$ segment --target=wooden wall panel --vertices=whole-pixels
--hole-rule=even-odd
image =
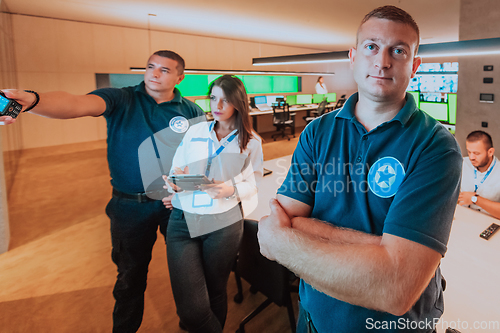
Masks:
[[[185,59],[187,68],[205,69],[246,70],[256,69],[251,63],[253,57],[303,53],[321,52],[317,50],[209,37],[129,28],[25,16],[13,14],[14,41],[16,50],[15,59],[18,64],[18,79],[20,87],[41,91],[63,90],[78,94],[83,94],[95,89],[94,73],[131,73],[129,67],[144,67],[150,53],[160,49],[171,49],[179,53]],[[99,119],[64,121],[45,119],[35,116],[26,116],[26,121],[21,128],[23,148],[31,148],[77,142],[99,140],[105,138],[105,122]],[[264,66],[257,69],[281,71],[291,69],[305,72],[310,68],[322,68],[315,65],[290,65],[288,66]],[[350,79],[340,79],[342,86],[355,90]],[[329,87],[334,92],[337,87]]]

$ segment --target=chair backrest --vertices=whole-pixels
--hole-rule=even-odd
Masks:
[[[273,109],[273,123],[282,123],[286,121],[290,120],[290,116],[289,105],[286,103],[279,103],[279,105],[274,105],[274,103],[272,107]]]
[[[254,221],[244,220],[244,231],[238,258],[238,271],[241,277],[251,284],[255,289],[263,294],[276,304],[282,306],[290,296],[290,278],[292,273],[286,268],[276,262],[269,260],[260,254],[260,249],[257,237],[258,223]]]
[[[326,99],[322,101],[319,105],[317,109],[317,113],[319,117],[320,116],[323,115],[326,109],[326,107],[328,103],[328,102]]]
[[[342,95],[340,99],[337,102],[334,108],[335,109],[337,109],[343,106],[346,101],[346,100],[345,96],[347,95]]]

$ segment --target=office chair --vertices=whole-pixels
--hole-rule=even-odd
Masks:
[[[239,326],[237,333],[245,333],[244,325],[248,322],[262,311],[269,305],[274,303],[278,305],[287,307],[290,324],[293,333],[297,332],[292,300],[290,295],[291,291],[298,292],[298,287],[291,284],[298,278],[286,268],[276,262],[269,260],[261,255],[257,237],[258,223],[250,220],[244,220],[244,230],[235,273],[238,289],[238,293],[234,298],[235,302],[239,303],[243,300],[243,296],[241,288],[241,278],[245,279],[251,286],[250,291],[253,293],[260,292],[268,298],[252,312],[243,319]]]
[[[337,109],[342,107],[346,101],[346,95],[344,95],[346,94],[342,95],[340,99],[339,99],[334,107],[334,109]]]
[[[290,113],[289,109],[289,105],[286,103],[278,103],[272,105],[273,111],[273,124],[276,128],[279,133],[273,134],[272,137],[276,142],[276,137],[280,136],[283,137],[287,137],[289,142],[290,138],[286,133],[286,128],[289,127],[291,128],[291,133],[295,138],[295,113]]]
[[[319,105],[316,111],[312,111],[313,115],[314,116],[304,117],[304,119],[306,122],[306,124],[308,124],[313,120],[316,118],[321,116],[325,113],[327,104],[328,104],[327,100],[325,98]]]

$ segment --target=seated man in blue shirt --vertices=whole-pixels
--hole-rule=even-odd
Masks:
[[[394,6],[383,6],[366,15],[358,30],[356,47],[351,48],[349,55],[358,92],[350,97],[342,109],[326,114],[310,123],[303,132],[293,156],[289,172],[278,192],[277,199],[271,201],[271,214],[260,221],[258,235],[262,254],[286,266],[301,278],[298,332],[371,332],[378,329],[384,332],[433,332],[443,310],[443,297],[439,264],[445,253],[459,191],[462,157],[456,141],[444,127],[416,107],[414,99],[404,91],[422,61],[416,56],[419,42],[419,28],[409,14]]]
[[[497,159],[494,155],[495,151],[490,134],[483,131],[473,131],[466,137],[466,146],[468,157],[464,158],[462,173],[461,192],[459,196],[458,203],[491,215],[500,219],[500,166]]]

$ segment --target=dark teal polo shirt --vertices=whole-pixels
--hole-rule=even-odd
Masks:
[[[376,235],[391,234],[422,244],[444,255],[445,253],[460,187],[462,156],[457,142],[445,127],[416,107],[413,97],[407,93],[405,105],[393,119],[368,132],[353,115],[359,95],[353,94],[342,109],[326,114],[310,123],[301,134],[288,174],[278,193],[308,204],[312,207],[311,217],[331,223],[337,226],[349,228]],[[301,280],[300,293],[301,303],[310,314],[314,324],[319,332],[373,332],[370,321],[431,321],[442,316],[443,306],[440,274],[439,269],[420,299],[410,311],[401,317],[348,304],[321,293]],[[430,331],[427,325],[423,330],[416,329],[411,332],[425,332]],[[399,332],[401,329],[387,329],[383,332]]]
[[[107,154],[112,186],[123,192],[133,193],[146,191],[143,180],[145,164],[154,164],[159,162],[154,159],[143,164],[143,174],[141,174],[139,159],[139,147],[147,140],[154,142],[152,154],[158,155],[158,143],[162,142],[162,157],[159,169],[163,169],[168,175],[172,158],[176,148],[182,140],[185,132],[168,130],[171,120],[175,117],[182,117],[188,120],[195,119],[205,119],[203,111],[194,103],[182,97],[180,91],[175,87],[173,100],[159,104],[146,92],[144,82],[136,86],[121,88],[106,88],[96,90],[90,93],[105,99],[106,105],[106,110],[103,114],[107,122]],[[157,132],[164,134],[159,141]]]

